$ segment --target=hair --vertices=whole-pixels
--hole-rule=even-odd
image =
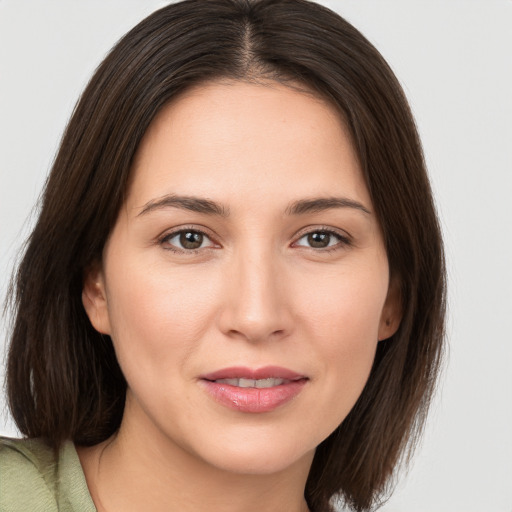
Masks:
[[[445,273],[442,240],[419,138],[410,109],[397,79],[377,50],[347,21],[323,6],[304,0],[190,0],[166,6],[146,18],[120,40],[97,69],[78,102],[64,134],[42,196],[39,216],[11,285],[10,300],[13,316],[6,380],[9,406],[19,430],[27,437],[42,437],[56,450],[66,438],[80,445],[96,445],[110,436],[120,427],[127,385],[117,361],[110,338],[93,330],[81,301],[84,272],[100,257],[125,197],[136,150],[155,115],[179,93],[195,85],[218,79],[245,81],[277,81],[306,87],[335,106],[347,122],[385,242],[391,277],[399,282],[403,315],[398,331],[389,339],[379,342],[369,380],[353,409],[337,429],[317,447],[304,494],[312,512],[330,511],[335,498],[357,511],[369,510],[386,499],[393,485],[394,468],[410,456],[422,430],[440,367],[444,339]]]

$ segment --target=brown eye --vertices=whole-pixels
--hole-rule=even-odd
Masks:
[[[316,249],[320,249],[335,248],[350,245],[350,240],[346,237],[334,232],[326,230],[317,230],[306,234],[299,238],[295,245],[298,246]]]
[[[196,250],[215,246],[208,236],[200,231],[188,229],[190,230],[185,230],[177,231],[166,236],[160,241],[167,249],[184,252]]]
[[[329,246],[330,241],[332,237],[331,233],[321,232],[315,232],[307,235],[307,240],[309,245],[314,248],[323,248]]]
[[[180,233],[179,239],[181,246],[186,249],[196,249],[200,248],[203,242],[204,237],[202,233],[190,231]]]

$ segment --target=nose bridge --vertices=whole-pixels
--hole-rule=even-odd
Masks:
[[[223,330],[231,335],[237,335],[252,341],[263,340],[273,336],[286,334],[290,330],[289,313],[285,290],[281,281],[283,276],[279,269],[279,261],[269,242],[265,243],[261,241],[255,243],[251,243],[238,248],[234,251],[228,278],[231,282],[229,287],[230,292],[226,298],[225,307],[223,313]]]

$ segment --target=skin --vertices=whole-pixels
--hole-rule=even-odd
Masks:
[[[388,262],[377,220],[347,128],[335,108],[309,93],[274,83],[213,82],[188,91],[158,113],[136,154],[131,185],[115,226],[104,249],[103,260],[91,268],[85,280],[82,302],[96,330],[110,335],[128,385],[125,413],[118,434],[100,445],[78,449],[91,494],[99,511],[165,510],[188,511],[305,511],[304,488],[316,446],[342,422],[357,400],[367,380],[378,342],[396,332],[400,318],[398,296],[389,280]],[[254,414],[230,409],[212,399],[200,384],[200,375],[231,366],[258,368],[273,364],[298,372],[308,379],[298,397],[272,411]],[[193,196],[220,204],[224,215],[192,211],[182,207],[159,204],[166,195]],[[342,197],[348,205],[290,214],[290,208],[296,201]],[[195,252],[180,245],[179,229],[204,232],[200,248]],[[311,232],[329,241],[326,248],[311,245]]]

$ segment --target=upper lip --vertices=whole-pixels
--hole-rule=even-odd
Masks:
[[[252,369],[247,367],[231,367],[218,370],[207,374],[201,375],[201,379],[212,381],[223,379],[229,379],[240,378],[257,380],[262,379],[275,378],[289,380],[298,380],[306,378],[306,376],[298,373],[286,368],[275,366],[267,366],[256,369]]]

